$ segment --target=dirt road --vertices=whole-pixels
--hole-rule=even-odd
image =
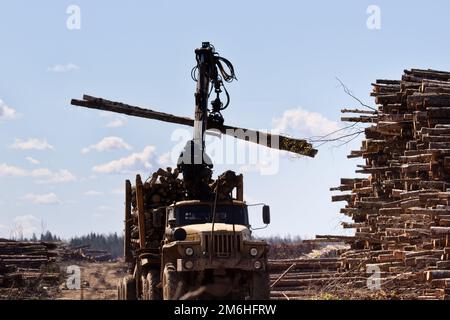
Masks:
[[[67,288],[71,287],[70,282],[68,286],[66,282],[61,285],[61,292],[57,299],[64,300],[117,300],[117,282],[120,278],[124,277],[126,272],[124,264],[120,262],[102,263],[81,262],[77,261],[72,263],[65,263],[62,267],[61,265],[62,270],[67,270],[67,267],[72,266],[79,266],[81,273],[81,289],[71,289]],[[71,275],[67,275],[68,280]]]

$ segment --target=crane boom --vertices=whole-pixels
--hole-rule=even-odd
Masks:
[[[71,105],[87,108],[113,112],[141,118],[144,118],[193,127],[194,125],[194,119],[187,117],[182,117],[149,109],[108,100],[87,95],[83,95],[83,100],[72,99]],[[309,143],[305,140],[267,133],[262,132],[255,130],[241,128],[227,125],[223,125],[223,127],[220,131],[225,134],[247,141],[252,142],[272,148],[281,150],[304,156],[313,157],[317,154],[317,150]],[[278,143],[272,143],[272,141],[278,141]],[[236,134],[240,132],[245,134]],[[253,140],[251,137],[257,137]],[[206,129],[210,129],[207,125]]]

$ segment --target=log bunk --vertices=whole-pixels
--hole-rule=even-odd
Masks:
[[[61,279],[59,269],[56,264],[56,260],[58,255],[57,248],[57,244],[44,242],[24,242],[0,239],[0,299],[16,299],[31,298],[35,299],[48,298],[51,293],[48,288],[57,288]]]
[[[364,290],[373,297],[408,299],[450,299],[450,76],[450,72],[430,70],[411,69],[405,70],[401,80],[377,80],[373,85],[373,96],[378,107],[376,111],[342,110],[343,113],[357,113],[353,117],[343,116],[342,121],[370,124],[364,131],[365,137],[360,150],[352,151],[348,158],[362,157],[366,163],[358,168],[355,173],[368,174],[365,178],[341,179],[340,186],[330,189],[344,193],[332,196],[332,201],[345,201],[346,205],[340,212],[352,219],[353,223],[343,223],[344,229],[355,229],[355,236],[317,236],[316,241],[344,241],[352,247],[324,266],[321,260],[301,262],[300,266],[308,266],[308,272],[292,270],[279,281],[273,289],[272,297],[284,299],[305,297],[307,290],[313,285],[321,292],[335,292],[339,296],[346,291],[358,289]],[[380,290],[369,291],[368,281],[380,281]],[[341,279],[339,290],[332,291],[335,279]],[[288,262],[284,264],[284,271],[293,264]],[[279,263],[272,263],[273,269],[280,268]],[[277,279],[278,273],[272,277]],[[276,286],[280,292],[275,291]]]

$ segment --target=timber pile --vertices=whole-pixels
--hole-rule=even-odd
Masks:
[[[344,223],[343,227],[356,229],[354,237],[340,237],[352,246],[351,250],[341,255],[341,273],[354,270],[365,271],[367,267],[376,268],[398,280],[395,289],[402,288],[404,293],[416,294],[420,299],[450,299],[450,281],[450,135],[450,72],[413,69],[406,70],[401,80],[378,80],[373,85],[373,93],[378,107],[378,111],[342,110],[346,112],[360,113],[358,117],[342,117],[342,121],[369,123],[360,150],[352,151],[348,158],[362,157],[366,162],[355,172],[369,175],[367,178],[341,179],[340,187],[330,189],[348,193],[333,196],[332,201],[346,201],[347,205],[340,212],[352,218],[353,223]],[[322,236],[327,240],[331,236]],[[386,291],[389,287],[381,286]]]
[[[60,275],[59,270],[55,263],[57,254],[57,244],[42,242],[24,242],[5,240],[0,240],[0,299],[14,299],[23,298],[27,296],[37,298],[48,295],[46,288],[53,286],[54,287],[58,285],[60,280]]]
[[[269,260],[271,288],[271,299],[305,299],[310,298],[318,293],[323,287],[332,282],[341,265],[338,258],[324,258],[314,259],[301,258],[297,259],[285,259]],[[342,280],[348,280],[348,277]]]
[[[310,253],[314,250],[319,250],[324,247],[321,244],[311,243],[303,241],[289,242],[277,240],[273,241],[272,239],[265,239],[269,242],[269,246],[268,259],[274,260],[292,258],[304,256],[306,254]]]
[[[68,246],[63,249],[59,254],[62,260],[69,261],[80,261],[101,262],[106,262],[116,260],[112,257],[111,253],[106,250],[94,249],[90,248],[90,245],[85,245],[79,246],[74,247]]]
[[[295,259],[281,259],[269,260],[269,265],[271,288],[271,299],[276,300],[330,299],[373,299],[388,298],[387,296],[371,292],[367,289],[368,277],[367,273],[363,269],[343,270],[343,263],[341,257],[341,253],[348,249],[337,249],[335,257],[328,257],[329,252],[324,252],[324,255],[317,258],[311,258],[307,256]],[[389,281],[393,284],[397,284],[397,279],[391,274],[385,272],[381,275],[385,283]]]
[[[131,183],[127,182],[127,188],[131,188],[131,233],[132,251],[138,252],[140,247],[139,228],[139,206],[136,185],[142,194],[142,202],[145,224],[145,242],[147,247],[152,254],[158,254],[161,241],[164,237],[165,208],[173,203],[190,199],[188,190],[178,168],[173,169],[169,167],[166,169],[160,169],[152,174],[146,181],[142,181],[139,174],[137,177],[135,186],[131,186]],[[242,179],[242,175],[237,175],[232,171],[226,171],[215,180],[211,178],[211,175],[207,176],[206,186],[212,195],[212,190],[217,190],[217,201],[231,199],[231,193],[236,186],[241,184]],[[158,217],[159,223],[154,220]]]
[[[186,199],[185,191],[182,179],[179,178],[180,174],[178,169],[169,168],[165,169],[160,169],[152,174],[146,181],[142,182],[141,178],[138,174],[136,181],[136,185],[131,187],[131,182],[127,188],[131,188],[131,203],[132,208],[131,217],[131,232],[130,232],[132,252],[138,252],[140,248],[139,214],[138,205],[142,205],[145,217],[145,240],[149,247],[156,251],[159,247],[164,234],[165,207],[177,201],[181,201]],[[137,190],[136,186],[138,186],[142,193],[142,204],[137,203]],[[154,218],[159,216],[161,224],[159,228],[155,228]]]

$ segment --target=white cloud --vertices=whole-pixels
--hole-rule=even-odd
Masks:
[[[106,126],[106,127],[111,128],[116,128],[121,127],[125,125],[126,121],[125,119],[115,119],[117,120],[113,120],[109,122]]]
[[[52,172],[52,171],[46,168],[42,168],[34,170],[32,170],[30,175],[35,178],[39,178],[36,182],[41,184],[54,183],[62,183],[71,182],[76,180],[76,176],[66,169],[62,169],[56,172]]]
[[[23,169],[18,167],[12,166],[2,163],[0,163],[0,177],[5,176],[26,176],[27,174],[26,170]]]
[[[30,163],[35,165],[40,164],[40,161],[31,157],[26,157],[26,160]]]
[[[107,111],[101,111],[97,114],[102,118],[111,118],[115,116],[115,114],[111,112]]]
[[[49,144],[46,140],[41,140],[33,138],[31,138],[25,141],[24,141],[20,139],[16,139],[14,143],[9,147],[13,149],[26,150],[48,150],[46,149],[52,150],[53,146]]]
[[[323,136],[335,131],[340,128],[337,122],[330,120],[320,113],[307,111],[301,108],[286,110],[281,117],[273,120],[273,124],[276,130],[280,132],[286,132],[292,129],[296,130],[302,134],[308,136]]]
[[[31,176],[35,178],[37,178],[48,177],[52,175],[52,173],[49,169],[45,168],[38,168],[40,169],[36,169],[32,171],[31,172]]]
[[[71,182],[76,180],[76,176],[66,169],[62,169],[54,172],[46,168],[41,168],[28,171],[22,168],[0,163],[0,176],[21,177],[31,177],[37,179],[36,183],[58,183]]]
[[[61,202],[55,193],[44,194],[38,195],[29,193],[23,197],[23,200],[25,200],[35,204],[43,204],[48,205],[61,204]]]
[[[122,138],[112,136],[110,137],[106,137],[96,144],[90,146],[82,149],[81,152],[82,154],[86,154],[94,150],[100,152],[116,150],[125,149],[129,150],[133,148],[122,139]]]
[[[158,157],[158,164],[161,166],[169,166],[174,164],[171,158],[171,154],[172,153],[168,152]]]
[[[19,216],[14,219],[14,226],[11,232],[11,237],[20,239],[24,237],[29,239],[33,234],[37,234],[41,225],[41,220],[32,215],[25,215],[23,216]]]
[[[110,192],[110,193],[114,195],[122,195],[124,194],[124,190],[120,189],[115,189]]]
[[[83,194],[86,196],[96,196],[103,195],[103,193],[98,191],[90,190],[88,191],[87,191]]]
[[[142,152],[138,153],[134,153],[129,156],[100,165],[96,166],[92,169],[94,173],[111,174],[117,173],[120,174],[133,172],[141,170],[149,170],[152,166],[150,160],[155,157],[155,146],[146,146]]]
[[[253,164],[245,164],[247,165],[240,166],[239,171],[243,173],[256,173],[265,174],[268,172],[272,172],[276,166],[276,168],[278,168],[278,164],[274,161],[270,161],[273,159],[268,159],[270,160],[261,160],[257,163]]]
[[[47,68],[47,71],[50,72],[61,73],[65,73],[73,71],[76,71],[80,69],[78,66],[72,63],[67,63],[69,64],[58,64]]]
[[[4,120],[2,119],[8,120],[13,119],[17,117],[17,114],[15,110],[7,105],[0,99],[0,120]]]
[[[126,117],[122,115],[118,115],[114,113],[105,111],[102,111],[98,113],[100,117],[105,119],[109,119],[109,121],[106,125],[107,128],[115,128],[120,127],[126,124],[127,123],[127,119]]]

